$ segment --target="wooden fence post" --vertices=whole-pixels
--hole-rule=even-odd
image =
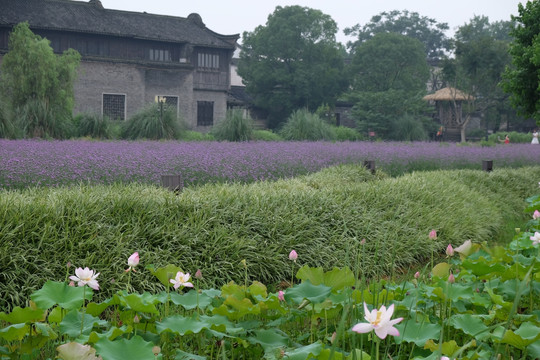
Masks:
[[[375,162],[374,160],[365,160],[364,163],[364,167],[365,167],[369,170],[370,170],[372,174],[375,174],[376,171]]]
[[[482,163],[482,170],[487,172],[491,172],[493,169],[493,161],[491,160],[483,160]]]
[[[183,188],[183,183],[181,175],[161,175],[161,185],[166,188],[177,193],[181,192]]]

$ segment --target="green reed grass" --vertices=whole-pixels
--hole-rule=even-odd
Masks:
[[[132,252],[139,251],[142,263],[159,265],[176,264],[186,272],[204,271],[201,286],[218,287],[232,280],[242,284],[245,280],[241,261],[246,258],[248,281],[257,280],[270,285],[290,280],[290,263],[286,255],[294,248],[300,255],[297,263],[327,268],[348,266],[357,256],[347,256],[347,248],[359,249],[361,239],[366,238],[358,271],[365,278],[399,275],[423,264],[430,256],[431,243],[426,234],[434,227],[439,235],[433,248],[441,255],[450,241],[456,246],[466,240],[489,241],[503,227],[506,219],[522,215],[523,203],[507,198],[525,198],[537,190],[540,167],[495,170],[491,173],[469,170],[414,173],[397,178],[387,178],[380,172],[374,176],[362,167],[349,165],[326,169],[316,174],[289,180],[256,183],[251,185],[225,184],[188,188],[178,195],[161,188],[141,185],[83,186],[0,192],[0,309],[23,305],[32,291],[40,288],[46,280],[64,279],[68,261],[77,266],[91,266],[101,272],[100,281],[110,283],[95,295],[104,299],[118,290],[124,290],[126,281],[122,278],[126,260]],[[129,286],[135,291],[157,291],[162,288],[147,274],[137,273]]]

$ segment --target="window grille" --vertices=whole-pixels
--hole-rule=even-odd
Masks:
[[[126,106],[126,95],[122,94],[103,94],[103,116],[105,116],[112,120],[125,120]]]
[[[214,102],[208,101],[198,101],[197,104],[197,126],[212,126],[213,124],[213,114]]]
[[[218,69],[219,69],[220,65],[219,60],[219,55],[215,54],[203,53],[198,53],[198,63],[197,63],[199,68]]]
[[[171,55],[169,50],[159,49],[149,49],[149,60],[154,61],[171,61]]]

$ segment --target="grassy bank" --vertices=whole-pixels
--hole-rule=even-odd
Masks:
[[[219,286],[231,280],[243,282],[245,273],[240,261],[246,260],[249,279],[271,284],[290,279],[291,264],[286,255],[294,248],[300,256],[298,262],[326,268],[349,265],[359,266],[365,274],[389,274],[396,269],[406,271],[409,267],[425,263],[434,251],[442,254],[448,242],[458,246],[468,238],[476,242],[491,241],[507,220],[521,217],[525,198],[537,191],[540,167],[497,169],[491,173],[469,170],[413,173],[397,178],[388,178],[381,174],[373,176],[360,166],[347,165],[326,169],[318,173],[294,179],[250,184],[215,185],[187,188],[179,196],[157,187],[142,185],[80,186],[65,188],[45,188],[1,192],[0,197],[0,309],[25,303],[31,291],[41,287],[46,280],[63,280],[68,272],[67,263],[99,269],[101,282],[110,283],[96,296],[107,297],[117,290],[118,277],[126,267],[125,260],[132,252],[139,251],[142,263],[160,266],[172,263],[193,274],[198,269],[203,270],[205,286]],[[162,290],[146,272],[136,273],[135,291]],[[434,241],[427,237],[433,227],[440,236]],[[366,238],[365,246],[358,245]]]

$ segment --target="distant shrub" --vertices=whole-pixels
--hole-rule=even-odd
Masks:
[[[197,131],[188,130],[183,132],[179,140],[188,141],[210,141],[215,140],[214,136],[212,134],[206,133],[197,132]]]
[[[354,141],[363,140],[366,138],[355,129],[343,126],[339,126],[334,128],[335,133],[336,137],[335,139],[338,141]]]
[[[54,109],[50,108],[46,101],[35,99],[30,99],[23,106],[16,108],[14,113],[15,125],[21,130],[24,137],[36,138],[51,138],[62,139],[69,138],[73,132],[73,126],[70,118],[64,115],[64,112],[55,112]]]
[[[253,133],[253,140],[268,141],[282,141],[283,139],[280,135],[269,130],[254,130]]]
[[[232,141],[246,141],[251,140],[253,132],[253,120],[250,116],[245,114],[243,110],[233,109],[227,111],[225,119],[224,119],[214,126],[211,132],[217,140]]]
[[[490,135],[488,139],[489,142],[498,143],[504,141],[505,136],[508,135],[510,139],[510,143],[530,143],[532,139],[532,134],[530,133],[524,133],[514,132],[516,131],[508,132],[500,131],[498,132]]]
[[[427,140],[428,136],[426,131],[423,126],[422,121],[409,114],[404,114],[403,116],[394,119],[391,124],[391,128],[389,134],[390,139],[400,141],[420,141]]]
[[[301,109],[292,113],[283,127],[280,132],[280,135],[286,140],[334,140],[336,136],[334,128],[317,115],[309,112],[307,109]]]
[[[174,110],[174,109],[166,105],[162,108],[157,104],[151,104],[138,112],[127,121],[123,127],[122,132],[122,137],[128,139],[137,139],[142,138],[155,140],[160,139],[176,139],[181,136],[182,128]]]
[[[111,123],[108,118],[96,113],[84,113],[76,116],[74,120],[75,124],[77,128],[77,135],[81,137],[89,136],[89,137],[101,139],[108,139],[112,138],[112,134]]]

